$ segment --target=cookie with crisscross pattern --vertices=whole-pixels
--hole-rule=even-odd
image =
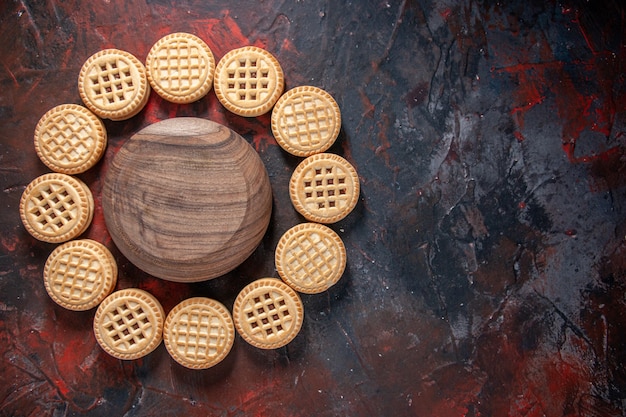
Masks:
[[[92,112],[101,117],[113,120],[125,120],[137,114],[145,106],[149,97],[150,89],[145,68],[137,58],[128,52],[116,49],[105,49],[94,54],[84,63],[79,74],[78,83],[79,94],[84,103]]]
[[[315,294],[325,291],[337,282],[343,274],[346,264],[346,250],[341,238],[329,227],[316,223],[304,223],[295,226],[288,230],[279,240],[275,254],[275,260],[276,268],[280,276],[286,283],[299,292],[310,294]]]
[[[116,358],[128,360],[140,358],[152,352],[161,343],[164,318],[164,311],[156,298],[147,292],[139,289],[132,288],[113,292],[99,305],[94,318],[94,331],[97,341],[105,351]]]
[[[280,97],[272,112],[271,125],[274,136],[281,147],[293,155],[305,157],[326,151],[335,141],[339,133],[341,125],[341,116],[338,105],[329,93],[317,87],[311,86],[299,86],[290,90]]]
[[[165,320],[163,335],[166,348],[172,357],[183,366],[193,369],[206,369],[219,363],[227,356],[233,345],[235,333],[234,325],[230,313],[226,307],[215,300],[203,297],[194,297],[183,301],[172,309]]]
[[[58,304],[68,309],[78,311],[88,310],[98,305],[105,297],[111,293],[117,282],[117,265],[110,251],[101,243],[88,239],[70,241],[59,246],[50,254],[44,267],[43,277],[46,290],[52,299]]]
[[[104,153],[107,142],[106,130],[101,120],[85,107],[72,104],[64,104],[55,107],[44,114],[39,121],[35,129],[34,139],[35,149],[37,154],[44,164],[54,171],[67,174],[77,174],[86,171],[98,162]]]
[[[272,108],[283,92],[284,86],[284,74],[278,61],[272,54],[265,50],[254,46],[248,46],[230,51],[218,62],[215,73],[214,84],[215,92],[219,100],[226,109],[238,115],[249,117],[259,116],[266,113]]]
[[[304,313],[302,302],[297,293],[290,287],[279,279],[273,278],[263,278],[255,281],[243,288],[235,300],[233,311],[233,319],[237,330],[244,340],[256,347],[264,349],[274,349],[287,345],[298,333],[302,325]]]
[[[82,234],[91,223],[94,211],[94,203],[92,194],[86,184],[74,177],[59,173],[49,173],[41,176],[32,181],[26,188],[22,195],[20,203],[20,213],[22,221],[27,231],[34,237],[39,240],[51,243],[58,243],[68,241]]]
[[[334,223],[346,217],[354,208],[358,200],[360,188],[358,176],[353,166],[346,160],[338,155],[327,153],[322,153],[308,157],[297,166],[290,180],[290,198],[297,211],[310,221],[321,223]]]
[[[151,49],[146,59],[146,67],[148,79],[152,88],[163,98],[173,103],[191,103],[205,96],[210,90],[213,84],[213,79],[215,68],[215,60],[212,52],[206,43],[198,37],[188,33],[172,33],[158,40]]]

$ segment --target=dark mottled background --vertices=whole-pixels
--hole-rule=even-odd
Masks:
[[[5,1],[0,6],[0,178],[2,193],[0,233],[0,416],[561,416],[622,416],[626,411],[626,11],[619,0],[502,2],[469,0],[419,1],[175,1],[171,0]],[[333,228],[343,237],[348,253],[348,268],[341,282],[324,294],[303,297],[306,315],[302,332],[287,348],[260,352],[238,338],[227,361],[207,371],[189,371],[172,361],[163,346],[142,360],[123,362],[105,355],[91,333],[93,311],[78,313],[59,308],[45,294],[41,268],[54,246],[36,241],[26,233],[18,217],[19,198],[27,183],[47,170],[35,154],[31,138],[38,119],[55,104],[80,102],[75,81],[83,61],[100,49],[116,46],[144,59],[155,40],[172,31],[189,31],[205,39],[218,59],[231,49],[252,43],[270,50],[283,65],[288,88],[305,84],[320,86],[334,95],[343,113],[343,130],[332,151],[349,158],[360,174],[363,190],[357,210]],[[102,241],[113,251],[120,266],[118,288],[139,287],[156,294],[166,311],[189,296],[211,296],[231,306],[237,292],[247,283],[262,276],[276,276],[272,253],[281,233],[302,220],[290,205],[287,189],[290,174],[300,160],[281,151],[271,135],[268,116],[248,120],[225,112],[212,93],[193,105],[171,105],[153,93],[145,110],[127,122],[106,122],[110,143],[103,161],[80,177],[93,189],[97,205],[94,223],[83,236]],[[268,168],[275,196],[272,224],[260,247],[240,268],[222,278],[191,285],[164,282],[144,274],[120,256],[107,233],[100,207],[101,181],[117,149],[138,129],[165,118],[194,115],[228,124],[254,145]]]

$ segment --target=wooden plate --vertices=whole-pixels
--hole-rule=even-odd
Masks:
[[[212,121],[196,118],[173,118],[156,123],[143,129],[126,142],[116,154],[105,178],[102,196],[102,206],[107,227],[117,247],[135,265],[150,274],[170,281],[195,282],[218,277],[236,268],[255,250],[264,235],[270,220],[272,200],[269,178],[260,157],[242,137],[228,128]]]

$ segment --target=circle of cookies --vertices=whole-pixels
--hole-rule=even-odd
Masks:
[[[355,169],[348,161],[338,155],[327,153],[322,153],[308,157],[297,166],[290,180],[290,198],[297,211],[309,221],[320,223],[334,223],[344,218],[353,210],[358,200],[360,190],[359,179]]]
[[[68,174],[76,174],[84,172],[97,163],[103,155],[107,142],[107,135],[106,130],[101,120],[85,107],[73,104],[64,104],[55,107],[44,114],[39,121],[35,129],[34,140],[35,150],[41,161],[53,171]]]
[[[284,86],[284,74],[278,61],[272,54],[265,50],[254,46],[248,46],[232,50],[222,57],[217,65],[214,78],[214,89],[218,99],[226,109],[241,116],[250,117],[259,116],[266,113],[272,108],[283,92]]]
[[[89,57],[80,70],[78,81],[79,94],[86,106],[94,113],[100,117],[117,121],[127,119],[139,113],[147,103],[150,93],[150,86],[148,82],[145,67],[137,58],[128,52],[116,49],[107,49],[98,52]]]
[[[261,278],[244,287],[235,300],[232,318],[226,307],[214,300],[198,297],[185,300],[175,307],[165,319],[163,308],[153,295],[138,289],[126,289],[110,294],[117,281],[117,266],[111,254],[102,244],[86,239],[67,243],[56,248],[49,257],[44,268],[44,285],[51,298],[61,306],[75,310],[86,310],[100,304],[95,315],[93,327],[97,342],[109,355],[126,360],[136,359],[151,353],[164,339],[167,350],[176,361],[190,369],[206,369],[222,361],[232,348],[236,330],[249,344],[262,349],[274,349],[287,345],[297,336],[303,323],[304,309],[298,291],[309,294],[325,291],[339,280],[346,266],[346,248],[336,233],[320,223],[332,223],[342,219],[353,210],[359,195],[359,180],[355,170],[346,160],[336,155],[324,153],[335,141],[341,128],[341,114],[335,100],[324,90],[311,86],[296,87],[281,97],[284,87],[284,75],[279,63],[270,52],[251,46],[229,51],[216,66],[212,51],[199,37],[185,33],[175,33],[162,38],[151,48],[145,66],[130,53],[116,49],[103,50],[91,56],[81,68],[78,80],[79,94],[89,110],[77,105],[63,105],[52,109],[41,118],[35,132],[35,145],[38,156],[51,169],[60,173],[42,175],[27,186],[20,202],[20,215],[26,228],[35,238],[52,243],[64,242],[83,233],[93,218],[94,202],[89,188],[79,180],[68,175],[83,172],[100,160],[106,144],[106,130],[97,116],[117,121],[135,116],[146,105],[152,87],[161,97],[175,103],[190,103],[204,96],[214,87],[218,99],[229,112],[248,117],[260,116],[275,107],[271,117],[272,131],[281,147],[293,155],[307,157],[295,170],[290,181],[290,197],[296,210],[311,222],[292,227],[281,237],[275,254],[276,268],[282,279]]]
[[[316,223],[302,223],[291,228],[280,238],[275,253],[275,263],[278,274],[286,283],[299,292],[309,294],[315,294],[325,291],[333,285],[341,278],[346,266],[346,250],[341,238],[329,227]]]
[[[155,297],[147,292],[139,289],[131,288],[117,291],[105,298],[97,309],[94,319],[94,332],[97,342],[108,354],[119,359],[128,360],[137,359],[150,353],[161,343],[164,318],[163,308]]]
[[[147,76],[151,86],[157,94],[166,100],[176,103],[191,103],[205,96],[212,89],[215,66],[215,60],[212,52],[206,43],[197,36],[187,33],[172,33],[162,38],[155,43],[147,55],[146,62]]]
[[[21,219],[27,231],[36,239],[50,243],[61,243],[77,237],[85,231],[92,221],[94,210],[94,203],[92,194],[88,186],[78,179],[68,175],[59,173],[49,173],[41,176],[32,181],[26,188],[22,195],[20,202],[20,213]]]
[[[339,108],[336,102],[330,94],[320,88],[312,86],[299,86],[290,90],[280,97],[273,109],[271,119],[272,131],[279,145],[288,152],[297,156],[305,157],[325,151],[333,145],[339,133],[341,124],[341,116]]]
[[[284,346],[293,340],[299,332],[303,321],[304,311],[302,302],[298,294],[290,287],[279,279],[273,278],[261,278],[249,284],[243,288],[236,298],[233,309],[233,319],[238,332],[245,341],[258,348],[265,349],[274,349]]]
[[[110,294],[117,282],[117,265],[110,251],[101,243],[88,239],[69,241],[57,247],[49,256],[44,267],[43,275],[45,288],[49,295],[56,303],[69,310],[80,311],[88,310],[98,305],[104,298]]]
[[[232,318],[227,308],[222,304],[212,299],[201,297],[195,297],[184,300],[172,309],[165,320],[163,335],[165,347],[175,361],[186,367],[192,369],[207,369],[221,362],[228,354],[233,346],[235,330]]]

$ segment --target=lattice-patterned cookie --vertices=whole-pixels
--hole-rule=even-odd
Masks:
[[[275,257],[276,268],[280,276],[286,283],[299,292],[310,294],[315,294],[325,291],[339,280],[345,270],[346,262],[346,250],[341,238],[329,227],[316,223],[303,223],[288,230],[280,239],[276,248]]]
[[[281,147],[293,155],[305,157],[326,151],[335,141],[339,133],[341,125],[341,116],[339,108],[332,96],[322,89],[311,86],[301,86],[292,89],[285,93],[277,102],[272,112],[271,125],[274,136]]]
[[[334,223],[346,217],[354,208],[358,200],[360,190],[359,179],[355,169],[349,162],[337,155],[328,153],[323,153],[308,157],[297,166],[290,180],[290,198],[297,211],[310,221],[321,223]]]
[[[107,137],[105,127],[101,120],[85,107],[72,104],[65,104],[54,107],[44,114],[36,126],[34,137],[35,151],[44,164],[54,171],[67,174],[75,174],[84,172],[96,164],[103,154],[106,147]]]
[[[205,96],[212,89],[215,66],[215,60],[212,52],[206,43],[201,39],[191,34],[185,33],[172,33],[158,40],[151,49],[146,59],[146,67],[148,79],[153,89],[166,100],[176,103],[191,103]]]
[[[68,309],[78,311],[88,310],[98,305],[104,298],[110,294],[117,282],[117,265],[110,251],[101,243],[88,239],[70,241],[57,247],[49,256],[44,268],[44,284],[47,292],[56,303]]]
[[[261,278],[244,287],[235,300],[233,311],[233,319],[237,330],[244,340],[257,348],[268,349],[274,349],[284,346],[294,339],[302,325],[304,313],[302,302],[297,293],[290,287],[279,279],[271,278]]]
[[[91,56],[83,65],[79,74],[78,87],[81,98],[87,107],[98,116],[113,120],[125,120],[137,114],[145,105],[148,101],[150,90],[145,68],[139,60],[128,52],[116,49],[107,49],[98,52]]]
[[[168,315],[164,325],[163,336],[166,348],[172,357],[183,366],[193,369],[206,369],[219,363],[227,356],[233,345],[235,333],[234,325],[229,311],[224,305],[212,299],[201,297],[196,297],[185,300],[173,308]]]
[[[91,191],[83,182],[69,175],[58,173],[49,173],[38,177],[29,184],[22,195],[20,203],[20,211],[21,219],[27,231],[34,237],[39,240],[51,243],[59,243],[73,239],[83,233],[91,223],[94,211],[94,203]]]
[[[131,288],[117,291],[108,296],[98,307],[94,320],[94,331],[97,341],[103,349],[112,356],[121,359],[128,360],[137,359],[148,354],[158,347],[162,340],[162,333],[165,314],[161,306],[155,297],[143,290]]]
[[[281,95],[284,88],[284,77],[282,69],[276,58],[267,51],[257,47],[249,46],[229,51],[217,64],[214,80],[214,88],[219,101],[230,111],[241,116],[252,117],[267,113],[274,105]]]

